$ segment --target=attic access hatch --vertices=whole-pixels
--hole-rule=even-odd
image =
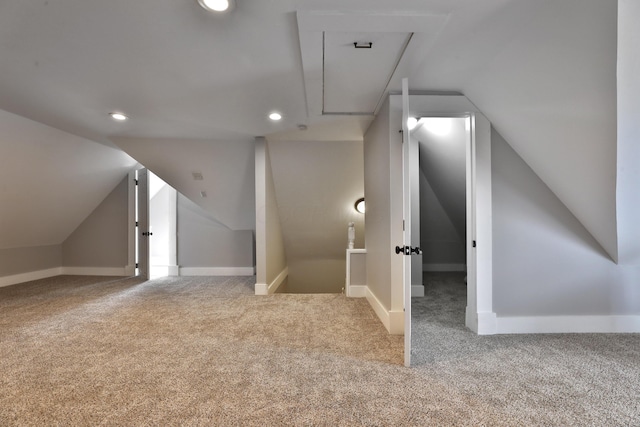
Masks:
[[[297,11],[297,17],[308,113],[310,117],[333,115],[374,117],[390,90],[400,90],[402,78],[408,76],[420,64],[423,53],[434,41],[446,23],[449,15],[410,11],[387,13],[371,11],[333,12]]]
[[[386,88],[411,38],[411,34],[405,33],[352,33],[331,32],[323,34],[323,100],[322,110],[323,114],[340,114],[373,115],[382,99]]]

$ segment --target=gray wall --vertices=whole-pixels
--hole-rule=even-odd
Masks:
[[[493,307],[498,316],[600,315],[623,314],[638,314],[640,310],[640,293],[637,280],[638,266],[618,266],[612,262],[599,244],[564,205],[505,141],[497,132],[492,131],[493,225]]]
[[[100,204],[71,234],[62,244],[62,265],[70,267],[126,267],[128,262],[128,178],[126,176]]]
[[[62,245],[51,245],[49,246],[43,246],[16,248],[0,249],[0,277],[13,275],[60,267],[62,264]]]
[[[402,218],[403,203],[402,186],[402,137],[399,132],[402,128],[401,96],[390,96],[385,102],[364,137],[364,166],[366,209],[365,247],[367,251],[367,284],[370,291],[388,311],[399,311],[403,309],[403,257],[395,254],[394,247],[403,243]]]
[[[635,266],[635,271],[631,276],[636,278],[636,283],[640,283],[640,146],[640,121],[637,116],[640,109],[640,55],[637,48],[640,43],[640,27],[637,22],[640,18],[640,3],[635,0],[619,0],[618,5],[618,84],[617,111],[618,115],[617,174],[617,210],[618,220],[619,264],[625,266]],[[640,292],[640,286],[636,286],[637,292]],[[640,300],[638,295],[636,300]]]
[[[178,192],[177,214],[178,218],[178,264],[182,267],[251,267],[255,266],[253,250],[253,230],[234,231],[229,229],[213,218],[210,214]]]
[[[289,278],[286,291],[298,293],[340,293],[345,283],[347,236],[348,222],[354,222],[356,229],[356,248],[364,248],[364,216],[353,209],[355,201],[364,196],[363,145],[361,141],[320,141],[316,142],[280,141],[268,141],[278,208],[289,269]]]
[[[388,310],[391,306],[391,292],[390,285],[391,281],[390,250],[391,245],[390,232],[390,165],[389,161],[390,103],[387,99],[364,137],[364,182],[366,205],[366,216],[365,247],[367,251],[367,285],[369,289]]]
[[[449,216],[441,204],[421,169],[420,174],[420,203],[421,207],[420,218],[420,245],[423,250],[422,259],[426,269],[437,269],[437,265],[450,264],[466,264],[466,257],[465,242],[453,224]]]

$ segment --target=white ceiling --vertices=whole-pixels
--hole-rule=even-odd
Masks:
[[[343,134],[339,139],[348,141],[362,136],[358,118],[334,118],[308,117],[296,11],[351,11],[350,22],[357,22],[365,15],[382,15],[377,22],[384,22],[386,15],[418,15],[428,13],[446,14],[452,11],[467,25],[478,25],[483,15],[512,2],[504,0],[484,0],[481,9],[471,0],[365,0],[238,0],[236,10],[222,17],[206,13],[195,0],[113,0],[106,2],[75,0],[23,0],[0,3],[0,56],[3,62],[0,77],[0,108],[67,131],[104,142],[110,137],[181,138],[236,140],[297,129],[297,124],[334,123],[341,128],[361,135]],[[129,123],[113,123],[106,114],[117,109],[131,116]],[[276,124],[269,122],[267,115],[273,109],[281,110],[285,120]],[[378,25],[379,31],[385,31],[384,25]]]
[[[617,0],[273,0],[238,0],[236,10],[223,17],[207,14],[195,0],[112,0],[105,2],[78,0],[25,0],[0,2],[0,109],[108,145],[112,138],[174,139],[225,142],[252,141],[255,136],[294,140],[360,140],[371,118],[322,116],[312,106],[315,99],[303,66],[303,29],[318,30],[300,24],[301,17],[316,15],[333,16],[331,31],[372,31],[365,21],[376,22],[376,32],[398,31],[398,22],[406,22],[407,31],[423,30],[423,37],[413,39],[387,89],[400,90],[400,78],[408,75],[411,90],[457,91],[466,95],[488,118],[511,145],[615,259],[617,250],[615,199]],[[132,116],[128,123],[114,123],[107,114],[115,109]],[[272,124],[266,117],[273,109],[283,112],[284,120]],[[184,164],[182,172],[191,172],[192,165]],[[308,131],[299,131],[298,124],[308,125]],[[423,25],[424,20],[432,20],[433,25]]]

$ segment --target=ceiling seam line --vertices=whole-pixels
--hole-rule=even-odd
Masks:
[[[385,95],[388,91],[389,86],[407,49],[410,42],[411,42],[412,38],[415,33],[411,32],[408,37],[403,47],[402,48],[397,60],[389,76],[386,84],[382,92],[374,110],[374,115],[376,115],[381,107],[383,101],[385,97]]]

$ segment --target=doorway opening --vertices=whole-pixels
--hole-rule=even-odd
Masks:
[[[465,336],[466,330],[465,322],[467,299],[467,243],[469,235],[468,218],[472,194],[469,183],[467,158],[471,152],[470,117],[421,117],[411,132],[411,137],[417,141],[419,153],[418,187],[419,211],[417,221],[412,222],[412,240],[418,239],[422,254],[414,258],[412,266],[412,344],[414,363],[419,364],[423,360],[432,360],[445,350],[433,348],[433,337],[451,333],[451,327]]]
[[[467,152],[470,148],[470,117],[423,117],[417,123],[412,132],[412,137],[418,141],[419,153],[419,220],[411,234],[419,238],[422,255],[415,271],[417,278],[412,277],[412,287],[417,287],[416,297],[421,294],[420,286],[429,281],[422,281],[424,276],[437,277],[445,273],[451,276],[460,276],[460,281],[464,281],[467,265],[466,243],[467,239]]]
[[[134,176],[135,187],[134,196],[134,237],[132,242],[134,249],[135,257],[136,275],[149,279],[178,275],[177,256],[177,191],[160,178],[147,169],[143,168],[135,171]]]

